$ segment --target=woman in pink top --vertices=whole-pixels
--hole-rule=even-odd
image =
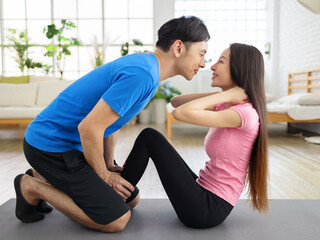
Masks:
[[[173,112],[174,117],[178,120],[192,124],[211,127],[205,139],[205,149],[210,159],[199,173],[199,177],[191,170],[162,134],[151,128],[144,129],[137,138],[131,153],[128,157],[121,175],[133,185],[137,184],[144,172],[150,158],[153,160],[165,190],[180,220],[189,227],[200,228],[214,227],[223,222],[236,204],[247,182],[253,208],[261,212],[268,211],[267,184],[267,146],[266,107],[264,87],[264,63],[263,58],[259,50],[252,46],[236,43],[231,44],[229,48],[223,51],[218,61],[211,67],[213,74],[211,87],[221,87],[222,92],[216,93],[204,93],[190,94],[174,97],[171,101],[172,105],[177,108]]]

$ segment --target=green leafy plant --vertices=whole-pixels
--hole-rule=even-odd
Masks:
[[[97,44],[95,45],[94,43],[94,48],[95,52],[94,57],[92,61],[92,64],[94,68],[96,68],[102,65],[103,65],[104,61],[104,48],[100,46]]]
[[[93,61],[92,59],[92,64],[94,68],[96,68],[102,65],[103,65],[104,61],[104,51],[100,49],[102,48],[97,48],[96,50],[95,48],[95,53]]]
[[[128,42],[123,43],[121,46],[121,56],[124,56],[129,54],[129,47],[132,46],[137,46],[142,47],[144,46],[142,42],[138,39],[132,39],[132,44],[131,44]],[[134,51],[137,52],[151,52],[147,50],[143,50],[145,51]]]
[[[170,82],[166,82],[166,83],[160,85],[156,92],[155,93],[152,99],[164,99],[167,101],[165,102],[170,102],[170,100],[173,96],[174,97],[178,95],[181,95],[181,93],[177,88],[173,87],[171,83]]]
[[[93,67],[96,68],[104,64],[104,60],[106,51],[106,48],[111,44],[115,42],[119,37],[119,36],[115,38],[112,40],[110,39],[109,34],[106,34],[104,38],[103,44],[99,44],[98,41],[97,37],[95,34],[92,41],[92,43],[94,50],[94,56],[91,62]]]
[[[57,28],[55,24],[48,25],[48,26],[43,29],[43,31],[48,39],[53,39],[53,44],[50,44],[46,46],[46,51],[45,56],[52,57],[55,59],[57,68],[60,74],[60,79],[64,78],[63,77],[64,70],[66,57],[67,56],[71,55],[71,51],[69,49],[70,46],[81,46],[80,41],[76,38],[68,38],[63,35],[67,30],[69,31],[77,27],[75,25],[72,21],[66,19],[62,19],[61,22],[62,27],[58,28]]]
[[[8,29],[8,34],[6,37],[9,43],[8,48],[12,49],[12,47],[16,55],[13,59],[18,63],[18,67],[22,73],[23,75],[26,67],[28,69],[27,71],[29,72],[29,69],[42,68],[43,64],[39,62],[35,62],[30,58],[28,56],[28,49],[34,45],[29,44],[30,40],[28,36],[28,34],[26,30],[18,33],[16,29]]]
[[[48,75],[51,71],[52,73],[52,66],[47,64],[43,64],[42,67],[42,68],[46,75]]]
[[[145,107],[144,109],[146,109],[149,107],[153,100],[158,99],[164,99],[168,104],[170,101],[170,99],[178,95],[181,95],[181,93],[177,88],[173,87],[171,83],[169,82],[165,82],[167,83],[162,84],[161,83],[159,87],[152,98],[149,102]]]

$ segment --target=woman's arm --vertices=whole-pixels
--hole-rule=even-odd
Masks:
[[[222,111],[218,111],[208,110],[206,109],[212,109],[215,105],[226,102],[233,104],[247,103],[247,96],[244,91],[244,90],[238,87],[236,87],[224,92],[219,93],[212,95],[206,96],[201,98],[190,101],[180,106],[173,111],[173,115],[177,120],[196,125],[211,127],[237,127],[241,126],[241,119],[238,113],[231,109],[227,109]]]
[[[218,93],[216,92],[210,92],[206,93],[194,93],[181,95],[171,98],[170,101],[173,107],[176,108],[190,101],[207,96]]]

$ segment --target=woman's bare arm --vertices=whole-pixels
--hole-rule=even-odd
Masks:
[[[238,87],[236,87],[225,92],[218,93],[213,95],[210,95],[190,101],[180,106],[172,111],[173,115],[177,120],[192,124],[201,126],[214,127],[240,127],[242,122],[240,116],[236,111],[231,109],[227,109],[222,111],[218,111],[208,110],[206,109],[212,109],[215,105],[226,102],[233,104],[239,104],[248,102],[247,97],[244,90]]]
[[[216,92],[208,92],[206,93],[194,93],[181,95],[171,98],[171,100],[170,101],[173,107],[176,108],[190,101],[207,96],[218,93]]]

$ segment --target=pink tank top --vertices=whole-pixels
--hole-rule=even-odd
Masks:
[[[234,206],[235,206],[244,188],[248,167],[254,142],[257,136],[259,129],[259,117],[255,109],[253,108],[251,103],[246,103],[233,106],[229,108],[235,110],[240,116],[243,124],[237,128],[210,128],[210,129],[205,138],[204,143],[206,152],[210,159],[210,160],[206,162],[204,169],[200,170],[197,181],[199,185],[219,196]],[[214,111],[220,111],[225,109],[225,103],[215,105]]]

